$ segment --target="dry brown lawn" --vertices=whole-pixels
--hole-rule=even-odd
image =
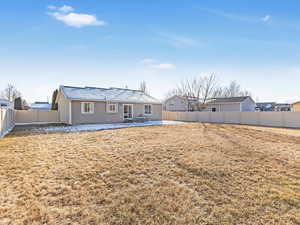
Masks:
[[[178,224],[182,225],[217,224],[300,224],[300,130],[295,130],[195,123],[182,124],[154,127],[145,127],[91,132],[69,133],[40,133],[18,130],[0,141],[0,224],[26,224],[30,225],[51,224],[74,224],[149,225]]]

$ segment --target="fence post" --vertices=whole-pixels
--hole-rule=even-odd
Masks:
[[[282,127],[286,127],[285,118],[285,112],[280,112],[281,114],[281,125]]]
[[[8,119],[8,110],[6,110],[5,115],[5,130],[7,130],[9,125],[8,122],[9,122]]]
[[[2,110],[0,107],[0,137],[2,137],[3,124],[2,117]]]
[[[36,121],[39,122],[39,110],[36,110]],[[33,120],[33,122],[34,122],[34,121]]]

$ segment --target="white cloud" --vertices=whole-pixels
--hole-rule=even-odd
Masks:
[[[160,63],[162,64],[158,64],[152,65],[153,68],[160,69],[165,69],[163,70],[172,69],[176,69],[176,65],[168,63]]]
[[[49,15],[50,15],[57,20],[62,22],[69,26],[80,28],[80,27],[89,26],[101,26],[106,25],[108,24],[104,21],[98,20],[96,16],[96,15],[79,13],[70,12],[75,10],[70,6],[64,5],[64,6],[57,8],[59,7],[52,6],[48,6],[48,9],[53,10],[55,10],[55,12],[50,12]]]
[[[157,62],[157,60],[152,58],[146,58],[142,60],[142,63],[145,64],[152,64],[156,62]]]
[[[217,16],[223,17],[231,20],[235,20],[245,22],[257,22],[258,18],[255,18],[239,14],[226,12],[222,10],[216,9],[215,9],[204,8],[200,9],[211,14],[213,14]]]
[[[65,5],[61,7],[58,9],[58,10],[65,13],[69,12],[74,11],[73,7]]]
[[[161,32],[157,34],[159,35],[161,40],[176,48],[192,48],[204,47],[206,44],[203,42],[187,37],[175,34]]]
[[[262,19],[261,17],[262,21],[267,22],[270,20],[271,16],[269,15],[265,15]]]
[[[50,5],[47,7],[49,10],[56,10],[58,8],[56,6]]]
[[[175,64],[167,63],[160,63],[157,59],[151,58],[144,58],[141,62],[147,66],[147,67],[157,69],[161,69],[165,70],[176,69],[176,65]]]
[[[254,16],[249,16],[241,14],[234,13],[228,12],[222,10],[216,9],[210,9],[204,8],[206,9],[200,9],[211,14],[213,14],[217,16],[232,20],[237,21],[252,23],[258,23],[262,21],[264,22],[268,22],[271,18],[272,17],[268,14],[261,18]]]

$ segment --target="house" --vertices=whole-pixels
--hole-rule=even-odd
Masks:
[[[207,101],[204,105],[205,107],[204,111],[219,112],[234,112],[232,111],[241,112],[251,112],[255,111],[256,104],[253,99],[249,96],[243,96],[239,97],[234,97],[216,98],[212,98],[208,100]]]
[[[36,110],[51,110],[51,104],[50,104],[47,102],[33,102],[35,103],[31,104],[30,108]]]
[[[148,95],[141,91],[121,88],[107,88],[60,86],[58,92],[55,102],[58,106],[60,121],[67,124],[78,124],[101,123],[114,123],[128,121],[133,121],[142,119],[153,120],[162,120],[162,103],[158,100]]]
[[[198,102],[197,98],[192,97],[188,96],[181,96],[175,95],[171,97],[164,101],[164,107],[166,111],[194,111],[194,104],[195,106]]]
[[[282,112],[287,111],[291,111],[292,106],[290,105],[292,104],[284,103],[277,103],[275,106],[275,111]]]
[[[250,96],[236,97],[213,98],[208,99],[205,104],[202,104],[201,101],[196,98],[192,97],[178,96],[175,95],[165,101],[165,107],[166,111],[197,111],[200,105],[202,111],[222,112],[227,111],[255,111],[256,104]]]
[[[255,104],[257,105],[256,110],[257,111],[275,111],[279,112],[284,111],[291,111],[291,104],[284,103],[268,102],[260,102]]]
[[[14,108],[14,104],[11,102],[5,99],[0,99],[0,108],[11,109],[13,109]]]
[[[277,102],[260,102],[256,103],[256,111],[275,111],[276,103]]]
[[[293,103],[292,106],[292,111],[295,112],[300,112],[300,101]]]

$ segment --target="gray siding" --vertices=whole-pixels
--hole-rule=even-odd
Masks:
[[[123,105],[127,103],[118,103],[118,112],[116,113],[107,113],[106,110],[106,102],[94,102],[94,113],[92,114],[82,114],[81,111],[81,101],[72,101],[72,124],[77,124],[100,123],[114,123],[123,122]],[[152,104],[152,115],[146,116],[151,120],[161,120],[162,118],[162,105],[160,104]],[[135,118],[141,115],[144,115],[144,104],[132,104],[133,106],[133,118]]]
[[[211,104],[206,107],[204,111],[212,111],[212,108],[216,108],[216,112],[233,112],[238,111],[239,113],[240,109],[240,103],[231,103],[229,104]]]
[[[188,111],[188,104],[186,100],[177,96],[176,96],[174,97],[173,97],[165,101],[165,104],[164,102],[166,109],[166,111]]]
[[[58,104],[59,118],[61,123],[65,123],[68,124],[69,122],[69,102],[71,102],[67,99],[66,99],[64,95],[60,93],[59,99],[58,100]]]
[[[233,112],[238,111],[238,113],[241,109],[240,103],[232,103],[230,104],[222,104],[221,106],[221,110],[219,111],[224,112]]]
[[[255,110],[256,104],[249,98],[247,98],[242,104],[242,111],[245,112],[254,112]]]

